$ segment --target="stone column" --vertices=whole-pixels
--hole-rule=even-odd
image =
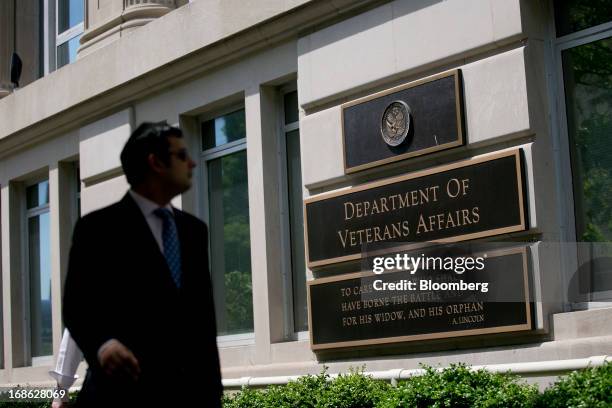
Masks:
[[[177,7],[177,2],[173,0],[87,0],[85,30],[80,40],[80,45],[78,53],[79,58],[114,41],[124,35],[171,11]]]

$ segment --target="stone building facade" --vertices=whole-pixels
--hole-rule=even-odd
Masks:
[[[48,383],[62,335],[61,298],[72,228],[78,217],[121,198],[128,188],[119,164],[119,153],[130,132],[142,121],[164,121],[182,128],[197,165],[194,188],[173,203],[210,223],[211,263],[223,375],[227,385],[242,377],[288,376],[319,372],[324,363],[335,373],[366,364],[367,371],[417,368],[420,362],[445,365],[460,361],[475,365],[541,363],[524,371],[541,382],[565,370],[545,365],[571,360],[585,365],[590,357],[610,355],[612,348],[612,280],[607,242],[612,239],[610,222],[612,102],[610,56],[612,49],[612,14],[605,2],[528,0],[252,0],[139,1],[131,0],[42,1],[1,3],[0,81],[5,91],[0,102],[0,163],[2,338],[0,384]],[[411,176],[443,166],[517,150],[522,158],[525,222],[520,230],[492,234],[480,240],[519,244],[528,248],[532,317],[529,330],[414,340],[320,352],[311,345],[307,282],[357,271],[358,261],[309,267],[305,246],[304,202],[394,177]],[[353,103],[450,73],[459,72],[459,115],[464,139],[451,148],[403,157],[351,172],[346,170],[344,111]],[[10,84],[10,56],[15,49],[25,64],[19,89]],[[425,120],[414,111],[414,126]]]

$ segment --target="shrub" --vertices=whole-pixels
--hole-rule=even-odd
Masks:
[[[597,408],[612,407],[612,362],[607,362],[602,366],[573,372],[567,376],[563,377],[543,393],[538,400],[537,407],[546,408]]]
[[[291,408],[294,407],[319,407],[321,397],[329,386],[329,376],[324,368],[324,371],[316,376],[309,375],[301,377],[295,381],[291,381],[287,385],[270,387],[265,396],[265,407]]]
[[[261,390],[251,389],[243,387],[240,391],[232,395],[224,394],[222,401],[223,408],[259,408],[266,407],[264,400],[264,395]]]
[[[389,390],[391,386],[385,382],[377,381],[368,376],[363,375],[362,371],[354,370],[348,374],[340,375],[332,381],[328,381],[330,377],[325,369],[322,373],[316,376],[308,375],[302,377],[283,386],[273,386],[265,390],[255,390],[244,388],[233,396],[224,397],[223,408],[335,408],[375,408]]]
[[[328,408],[373,408],[378,406],[392,387],[386,382],[377,381],[368,376],[363,376],[363,369],[360,371],[352,371],[347,375],[340,375],[334,381],[330,383],[324,394],[319,407]]]
[[[455,364],[441,371],[425,366],[425,373],[402,382],[392,390],[380,405],[381,408],[409,407],[437,408],[484,407],[490,408],[499,407],[517,408],[522,407],[534,407],[538,393],[537,387],[520,383],[517,376],[507,374],[491,373],[484,370],[472,371],[464,364]]]

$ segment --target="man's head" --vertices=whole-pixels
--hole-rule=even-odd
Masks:
[[[173,197],[187,190],[191,187],[192,170],[195,166],[195,162],[190,158],[182,136],[182,131],[178,128],[169,126],[166,122],[153,123],[144,122],[134,131],[124,146],[120,157],[123,169],[127,179],[132,188],[137,189],[146,184],[149,187],[159,188],[169,196]]]

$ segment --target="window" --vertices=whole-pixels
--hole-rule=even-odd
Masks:
[[[51,288],[50,230],[49,203],[49,181],[42,181],[26,188],[27,240],[27,259],[29,283],[29,339],[31,358],[53,355],[52,344]]]
[[[74,165],[75,180],[74,180],[76,188],[76,213],[77,219],[81,217],[81,188],[80,171],[79,162],[75,162]]]
[[[76,56],[79,45],[79,40],[84,30],[84,0],[56,0],[57,9],[56,40],[56,55],[57,69],[76,60]]]
[[[578,256],[579,270],[588,271],[588,279],[591,292],[612,291],[612,273],[609,260],[612,255],[612,204],[612,64],[612,2],[589,2],[577,0],[555,1],[555,12],[557,37],[556,46],[561,65],[565,110],[572,174],[575,217],[576,240],[585,244],[578,244]]]
[[[201,128],[202,144],[202,158],[207,195],[210,238],[211,270],[217,322],[218,335],[230,335],[253,332],[253,309],[251,267],[248,185],[245,119],[245,109],[238,109],[202,122]]]
[[[294,332],[308,331],[305,254],[304,249],[303,197],[301,171],[298,100],[296,89],[287,88],[291,90],[282,90],[282,118],[281,147],[284,158],[284,164],[286,171],[286,207],[288,207],[286,224],[288,224],[288,245],[289,251],[287,264],[290,269],[292,292],[293,326]]]
[[[612,18],[612,3],[608,1],[574,0],[555,0],[555,7],[556,30],[558,38],[560,37],[609,22]]]

